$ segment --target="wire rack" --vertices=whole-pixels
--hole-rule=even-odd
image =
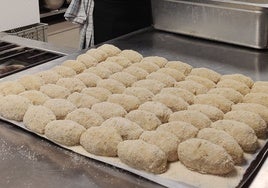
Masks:
[[[40,41],[47,42],[47,34],[48,24],[42,23],[37,23],[35,24],[34,24],[26,26],[13,29],[6,31],[5,32],[9,34],[14,35],[25,38],[36,40]]]

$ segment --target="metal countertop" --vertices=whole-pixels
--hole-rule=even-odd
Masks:
[[[93,187],[162,187],[135,175],[108,165],[92,160],[71,152],[64,150],[50,142],[10,124],[0,120],[0,187],[11,188],[17,187],[24,188],[31,188],[38,187],[42,188],[63,187],[69,188],[74,187],[80,188]],[[117,46],[122,49],[132,49],[137,51],[145,56],[156,55],[164,57],[170,60],[179,60],[190,64],[195,67],[207,67],[223,74],[238,73],[245,74],[255,80],[264,80],[268,81],[268,50],[258,50],[230,45],[168,33],[158,31],[149,28],[107,42]],[[24,74],[31,74],[43,70],[48,69],[60,63],[65,59],[73,59],[82,52],[79,52],[26,70],[7,77],[0,80],[1,81],[15,79]]]
[[[181,35],[158,31],[151,29],[138,31],[134,34],[131,34],[113,41],[111,43],[123,49],[127,49],[127,48],[135,50],[146,56],[156,55],[164,57],[171,61],[172,60],[179,60],[195,67],[204,67],[209,68],[223,74],[240,73],[248,76],[255,80],[264,80],[268,81],[268,50],[258,50],[250,48],[237,46],[218,42],[210,41],[203,39],[199,39]]]

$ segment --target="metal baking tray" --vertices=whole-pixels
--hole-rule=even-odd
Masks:
[[[233,187],[242,188],[246,187],[249,180],[255,173],[256,175],[258,169],[264,161],[263,159],[267,158],[267,151],[268,144],[267,140],[258,140],[260,147],[256,153],[252,154],[244,153],[244,157],[247,163],[235,167],[235,171],[225,176],[219,176],[207,174],[201,174],[197,172],[192,171],[182,166],[182,164],[178,161],[169,163],[169,169],[162,174],[154,174],[146,172],[141,170],[135,169],[122,163],[118,157],[112,157],[98,156],[87,152],[81,145],[73,146],[68,146],[62,145],[48,138],[44,135],[39,134],[32,131],[25,127],[24,122],[19,122],[7,119],[1,116],[0,117],[0,121],[8,122],[21,128],[29,132],[39,136],[39,137],[55,144],[60,147],[73,152],[97,161],[105,163],[124,170],[142,177],[165,187],[195,188],[197,187],[206,188],[214,187],[218,186],[224,188],[231,188]]]
[[[153,24],[154,28],[161,30],[198,37],[240,45],[260,49],[268,49],[268,0],[152,0],[152,6]]]
[[[255,80],[261,80],[268,81],[268,64],[267,60],[268,54],[268,50],[259,50],[221,43],[180,35],[173,34],[152,29],[151,27],[113,40],[108,42],[117,46],[121,49],[132,49],[140,52],[143,56],[158,55],[166,58],[169,60],[180,60],[190,64],[195,67],[204,67],[209,68],[223,74],[240,73],[250,77]],[[241,177],[241,181],[236,183],[236,187],[243,188],[248,187],[252,180],[259,182],[259,178],[254,178],[258,171],[263,172],[268,168],[262,168],[262,163],[266,160],[268,153],[268,143],[266,139],[264,146],[252,158],[247,164],[246,170]],[[51,172],[48,168],[42,169],[42,174],[45,174],[44,179],[48,179],[52,182],[65,177],[65,181],[60,183],[77,186],[76,180],[79,180],[81,187],[85,187],[89,185],[86,178],[78,178],[79,174],[84,174],[80,166],[73,169],[64,169],[73,174],[69,175],[64,171],[59,172],[55,171]],[[106,174],[100,177],[102,183],[107,187],[108,182],[112,182],[113,185],[108,186],[115,187],[115,182],[125,181],[125,177],[128,172],[136,174],[163,185],[171,187],[181,187],[190,186],[191,181],[185,185],[178,179],[175,186],[171,181],[162,182],[163,178],[148,175],[134,169],[125,169],[125,167],[118,165],[114,165],[120,168],[123,167],[126,171],[117,177],[116,181],[110,181]],[[5,81],[17,79],[23,75],[36,73],[53,67],[60,64],[65,60],[70,59],[74,59],[83,52],[79,52],[44,64],[39,65],[23,71],[13,74],[1,79],[0,81]],[[35,148],[39,148],[37,142],[32,142],[28,145],[22,142],[26,147]],[[212,180],[210,179],[208,187],[212,187],[219,177],[215,176]],[[7,121],[28,131],[22,124],[14,122]],[[0,122],[0,129],[5,126],[3,118]],[[32,178],[32,185],[38,184],[37,179]],[[31,163],[27,172],[31,172],[31,168],[36,168]],[[144,186],[138,182],[133,186],[138,187]],[[62,164],[54,163],[56,169]],[[9,168],[6,170],[14,175],[14,172]],[[176,174],[180,176],[183,172],[178,170]],[[198,180],[192,175],[192,181]],[[17,177],[22,177],[16,170]],[[5,180],[3,175],[0,185]],[[99,157],[96,157],[95,160],[101,161]],[[132,187],[128,183],[125,187]],[[24,165],[26,161],[20,160]],[[49,155],[52,159],[56,156]],[[99,175],[92,173],[94,177]],[[70,176],[73,177],[70,184]],[[213,187],[221,187],[218,184]],[[129,178],[134,180],[135,176]],[[104,176],[107,181],[103,181]],[[76,147],[69,149],[76,149]],[[39,154],[37,149],[36,153]],[[103,161],[105,163],[111,163]],[[230,183],[228,180],[226,182]]]

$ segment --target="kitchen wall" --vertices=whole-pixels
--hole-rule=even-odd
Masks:
[[[41,22],[40,21],[39,6],[39,1],[37,0],[0,0],[0,31],[3,31],[32,24]]]
[[[76,49],[76,50],[79,49],[79,40],[80,36],[79,31],[79,25],[68,22],[64,20],[62,20],[57,23],[51,24],[49,24],[47,33],[48,35],[48,42],[54,44],[58,46],[66,47]]]

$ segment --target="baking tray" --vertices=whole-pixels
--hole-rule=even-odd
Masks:
[[[166,31],[204,38],[212,40],[225,42],[260,49],[268,49],[268,0],[152,0],[152,6],[153,24],[154,28]]]
[[[169,167],[168,171],[162,174],[156,175],[132,168],[124,164],[116,157],[108,157],[98,156],[91,154],[84,150],[82,146],[76,146],[68,147],[54,142],[57,145],[61,147],[79,154],[104,163],[123,169],[127,171],[135,174],[159,184],[168,187],[183,187],[181,188],[198,187],[208,188],[212,186],[219,186],[223,188],[236,187],[243,187],[257,170],[264,158],[263,158],[266,154],[268,145],[267,140],[259,140],[260,145],[260,149],[255,154],[251,154],[245,153],[244,156],[246,160],[246,163],[240,166],[236,166],[236,171],[233,172],[225,176],[218,176],[206,174],[202,174],[190,170],[185,167],[178,161],[171,163],[169,163]],[[18,122],[6,119],[0,116],[0,120],[2,120],[13,124],[23,129],[39,136],[53,142],[53,141],[49,139],[44,135],[37,134],[26,128],[22,122]],[[213,184],[210,182],[213,178]]]
[[[255,80],[264,80],[268,81],[268,62],[267,64],[268,51],[262,51],[231,45],[205,40],[155,30],[151,28],[149,28],[118,38],[108,42],[115,45],[122,49],[131,49],[136,50],[145,56],[154,55],[162,56],[170,60],[180,60],[190,64],[195,67],[205,67],[210,68],[222,74],[240,73],[251,77]],[[243,175],[240,176],[240,182],[237,182],[236,187],[248,187],[263,162],[267,157],[268,147],[267,141],[266,144],[259,152],[260,153],[254,155],[250,164],[247,164],[246,170]],[[53,67],[59,64],[64,60],[69,59],[75,59],[80,53],[67,56],[60,60],[60,59],[40,65],[1,79],[0,81],[14,80],[25,74],[33,74]],[[125,169],[128,171],[144,177],[143,172],[132,169]],[[175,182],[177,186],[187,186],[179,182]],[[218,176],[213,176],[213,182],[216,182]],[[169,187],[175,187],[174,184],[164,184]],[[190,177],[194,182],[195,178],[191,173]],[[156,177],[157,181],[163,180],[157,176]],[[28,130],[22,124],[21,128]],[[210,178],[209,187],[212,187]],[[99,161],[102,157],[96,157]],[[125,165],[122,164],[123,170]],[[180,170],[177,174],[181,174]],[[113,164],[111,165],[115,166],[117,165]],[[149,179],[151,178],[147,177],[145,178]]]

